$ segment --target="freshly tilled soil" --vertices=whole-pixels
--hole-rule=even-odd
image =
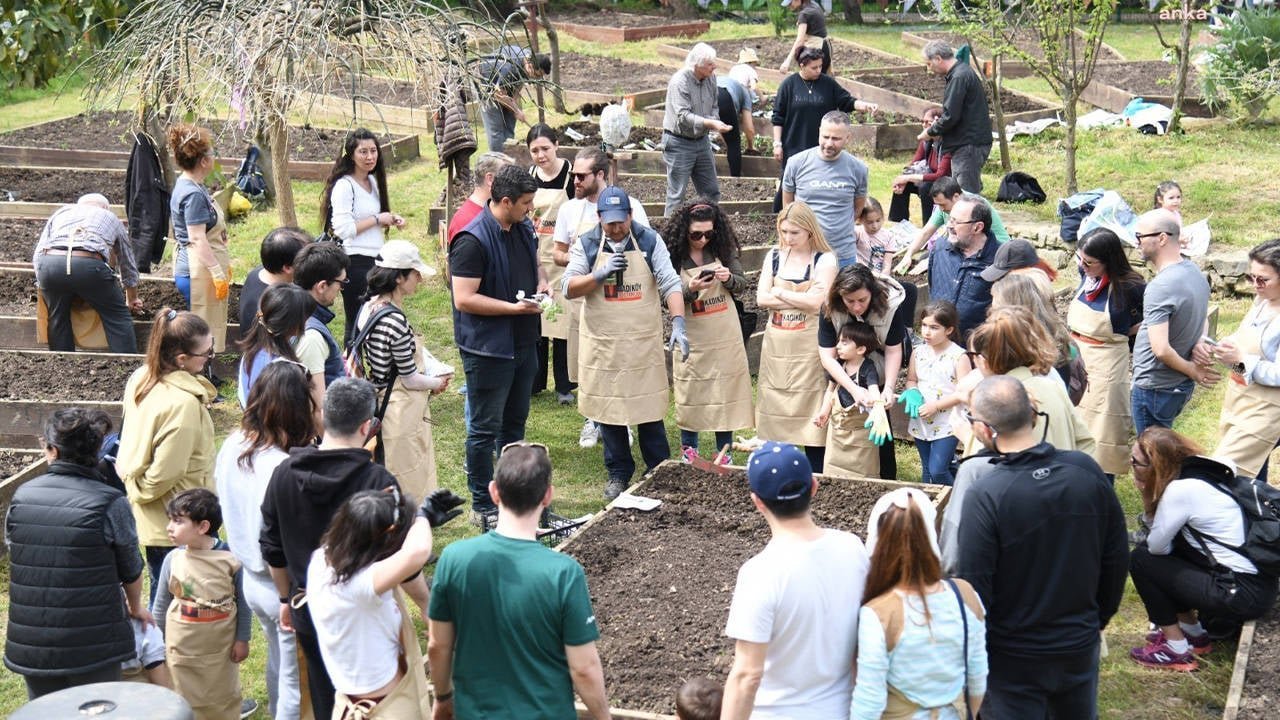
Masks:
[[[33,276],[13,273],[0,273],[0,315],[15,316],[34,316],[36,309],[36,290]],[[139,283],[138,293],[143,302],[144,312],[136,316],[137,319],[151,319],[156,311],[164,306],[176,309],[186,309],[186,303],[171,281],[159,280],[148,280]],[[232,314],[239,305],[240,284],[232,284],[228,300]]]
[[[125,199],[125,173],[120,171],[59,169],[40,169],[0,167],[0,201],[40,202],[45,203],[73,203],[82,195],[90,193],[102,193],[112,204],[123,204]]]
[[[876,87],[939,104],[942,102],[945,85],[944,78],[929,73],[923,69],[918,72],[907,73],[879,74],[869,74],[859,73],[853,76],[854,79]],[[1002,98],[1004,113],[1014,113],[1044,109],[1044,105],[1033,102],[1023,97],[1005,93]],[[993,101],[988,90],[988,106]]]
[[[33,400],[63,402],[88,401],[122,401],[126,380],[142,363],[142,357],[97,357],[81,353],[22,353],[11,351],[0,351],[0,400]]]
[[[0,262],[29,262],[42,230],[46,222],[41,220],[4,219],[0,221]]]
[[[17,452],[5,450],[0,452],[0,479],[6,479],[16,474],[30,465],[40,458],[40,454],[35,452]]]

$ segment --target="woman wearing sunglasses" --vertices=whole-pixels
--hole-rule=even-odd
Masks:
[[[214,355],[214,338],[207,323],[194,313],[163,308],[158,312],[150,334],[144,365],[131,375],[124,390],[124,418],[116,467],[128,493],[151,577],[151,597],[153,601],[164,557],[174,548],[166,530],[168,522],[166,503],[183,490],[198,488],[213,489],[214,427],[208,408],[218,393],[202,373]]]
[[[1268,457],[1280,438],[1280,366],[1276,363],[1280,347],[1280,285],[1280,238],[1264,241],[1249,252],[1250,272],[1245,276],[1252,284],[1256,295],[1254,303],[1236,330],[1214,348],[1214,358],[1227,366],[1231,373],[1223,401],[1219,427],[1219,443],[1213,455],[1234,461],[1240,474],[1265,480]]]
[[[741,265],[739,242],[727,218],[717,205],[702,200],[697,200],[676,209],[663,230],[673,265],[681,275],[686,311],[686,326],[692,350],[686,361],[672,363],[677,425],[680,429],[682,459],[688,463],[699,456],[699,431],[715,432],[715,453],[731,443],[733,431],[754,425],[751,381],[734,294],[742,292],[747,284]],[[722,464],[730,464],[728,453],[720,457]]]

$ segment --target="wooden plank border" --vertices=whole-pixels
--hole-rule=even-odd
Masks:
[[[1247,673],[1247,668],[1256,628],[1256,620],[1250,620],[1243,625],[1235,656],[1233,670],[1223,714],[1223,720],[1236,720],[1240,709],[1244,685]]]

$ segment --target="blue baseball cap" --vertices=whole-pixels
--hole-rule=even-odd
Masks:
[[[597,212],[601,223],[622,222],[630,217],[632,209],[629,197],[625,191],[616,186],[608,186],[599,194],[597,202]]]
[[[792,500],[810,493],[813,483],[812,468],[804,452],[792,444],[768,441],[749,456],[747,463],[747,475],[752,492],[763,500]]]

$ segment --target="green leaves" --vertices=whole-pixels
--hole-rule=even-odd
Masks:
[[[19,87],[41,87],[56,75],[70,67],[85,44],[92,48],[105,43],[136,0],[18,0],[0,10],[0,85],[7,89]]]
[[[1280,93],[1280,14],[1273,10],[1251,9],[1238,9],[1235,18],[1225,18],[1225,25],[1219,36],[1219,42],[1206,51],[1204,64],[1200,70],[1205,97],[1212,107],[1228,109],[1238,118],[1252,121],[1258,119],[1272,98]]]

